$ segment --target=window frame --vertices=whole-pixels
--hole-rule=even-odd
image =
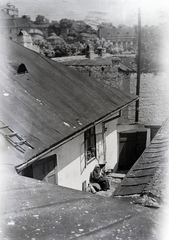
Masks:
[[[88,129],[84,132],[84,144],[85,156],[86,164],[90,163],[92,160],[96,158],[96,137],[95,126],[92,127]]]

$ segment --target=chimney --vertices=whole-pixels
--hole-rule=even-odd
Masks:
[[[121,61],[122,60],[118,57],[113,57],[111,61],[112,61],[112,66],[118,66]]]
[[[88,44],[86,50],[86,58],[93,59],[95,58],[95,55],[94,50],[92,46]]]

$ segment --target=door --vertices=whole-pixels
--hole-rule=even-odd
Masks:
[[[146,147],[146,144],[147,132],[132,132],[128,133],[120,133],[119,152],[119,158],[118,171],[125,170],[129,170],[140,156],[142,154]]]

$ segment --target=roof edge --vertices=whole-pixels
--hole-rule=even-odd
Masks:
[[[34,157],[26,162],[19,165],[15,167],[15,168],[18,173],[20,172],[35,162],[39,159],[46,155],[47,154],[51,152],[57,148],[68,142],[81,134],[91,127],[96,125],[103,121],[104,121],[113,115],[117,113],[132,103],[138,100],[139,98],[139,96],[136,97],[136,98],[132,100],[128,103],[116,110],[110,113],[103,117],[92,123],[75,133],[71,135],[59,142],[49,148],[43,152]]]

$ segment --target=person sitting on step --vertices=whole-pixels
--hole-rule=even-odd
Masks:
[[[99,165],[96,165],[94,169],[91,174],[91,178],[92,182],[94,182],[98,183],[103,191],[108,191],[106,190],[110,189],[110,186],[108,178],[105,175],[105,174],[104,170],[101,169]]]

